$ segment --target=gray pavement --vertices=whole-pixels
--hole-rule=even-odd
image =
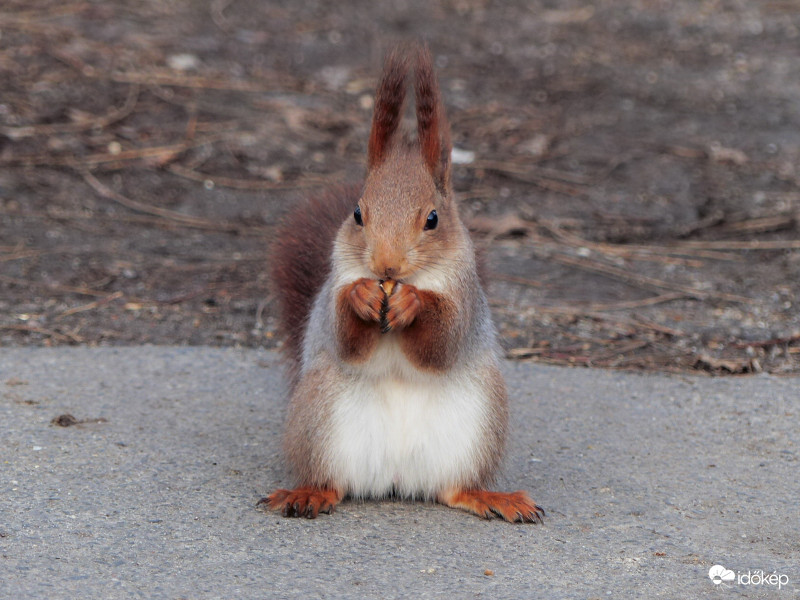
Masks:
[[[401,502],[344,502],[333,515],[314,520],[288,519],[255,510],[256,501],[273,487],[289,485],[279,454],[284,403],[278,356],[268,351],[197,348],[77,348],[0,348],[0,597],[5,598],[686,598],[791,598],[800,594],[800,520],[798,470],[800,450],[800,380],[763,376],[718,379],[558,368],[513,362],[505,366],[511,392],[513,428],[506,465],[497,489],[526,489],[549,513],[543,526],[488,521],[436,505]],[[717,563],[733,571],[734,580],[715,587],[707,573]],[[51,419],[67,413],[85,422],[68,427],[53,425]]]

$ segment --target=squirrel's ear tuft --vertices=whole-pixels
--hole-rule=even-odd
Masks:
[[[420,149],[424,160],[439,189],[444,192],[450,186],[450,155],[452,150],[449,127],[446,118],[436,77],[433,69],[432,58],[427,46],[420,46],[417,51],[415,74],[416,111]]]
[[[376,167],[384,161],[389,150],[392,139],[401,121],[405,97],[406,81],[408,70],[408,58],[403,49],[398,47],[387,56],[380,82],[377,89],[371,131],[369,140],[367,161],[369,170]]]

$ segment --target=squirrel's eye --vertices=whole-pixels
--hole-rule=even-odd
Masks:
[[[355,221],[359,226],[363,226],[363,222],[362,217],[361,210],[359,206],[357,206],[354,211],[354,217]]]
[[[438,216],[436,210],[432,210],[428,216],[425,223],[424,230],[430,230],[435,229],[438,223]]]

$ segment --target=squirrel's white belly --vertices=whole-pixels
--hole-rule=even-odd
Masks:
[[[481,450],[484,446],[489,413],[487,393],[480,380],[480,373],[455,370],[439,375],[421,372],[408,363],[397,344],[390,338],[382,340],[367,363],[357,368],[338,391],[333,403],[331,430],[326,444],[327,456],[336,484],[355,497],[380,496],[395,493],[402,496],[431,497],[444,490],[474,480],[479,467]]]

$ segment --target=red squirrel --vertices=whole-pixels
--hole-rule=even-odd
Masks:
[[[286,516],[314,518],[320,513],[330,513],[344,497],[365,498],[395,497],[431,500],[487,518],[497,516],[512,522],[541,522],[544,511],[523,491],[507,493],[488,491],[503,456],[508,418],[506,386],[499,367],[500,351],[487,300],[478,275],[474,247],[459,214],[451,183],[451,139],[428,48],[397,49],[388,55],[376,95],[367,158],[367,173],[363,187],[337,190],[308,201],[291,212],[281,226],[274,245],[271,266],[289,366],[291,392],[283,447],[299,487],[277,490],[259,503]],[[413,141],[400,132],[408,76],[413,66],[417,135]]]

